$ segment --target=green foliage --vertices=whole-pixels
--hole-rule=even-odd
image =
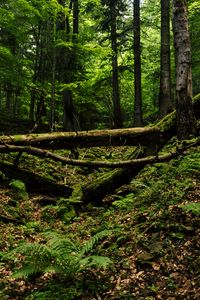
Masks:
[[[26,191],[26,187],[24,183],[22,181],[18,180],[14,180],[12,181],[11,181],[10,185],[13,190],[16,194],[19,199],[28,200],[29,196],[28,198],[28,193]]]
[[[83,246],[78,245],[65,237],[61,235],[50,232],[45,234],[47,240],[47,244],[39,243],[24,243],[19,246],[15,249],[9,252],[6,256],[12,258],[13,260],[13,256],[19,255],[19,263],[21,255],[24,257],[21,268],[15,272],[13,276],[16,278],[25,278],[29,277],[33,275],[42,274],[46,272],[55,272],[61,274],[69,279],[70,278],[75,278],[78,272],[82,272],[88,270],[92,268],[107,268],[111,264],[111,260],[107,257],[95,255],[88,255],[94,248],[95,244],[99,242],[103,238],[109,235],[111,231],[103,231],[98,233],[94,236]]]
[[[76,212],[74,206],[75,205],[79,203],[80,203],[80,201],[72,195],[69,199],[61,198],[57,201],[57,205],[46,205],[42,212],[42,215],[45,220],[51,221],[52,219],[52,213],[54,216],[54,218],[58,218],[62,220],[65,223],[70,223],[75,216],[76,218]]]
[[[179,207],[183,210],[187,212],[190,212],[194,214],[199,216],[200,214],[200,203],[186,203],[188,204],[179,205]]]
[[[176,204],[183,200],[188,190],[192,189],[195,185],[195,181],[191,179],[188,175],[199,176],[200,164],[200,155],[198,149],[190,153],[186,156],[182,156],[179,160],[173,160],[169,163],[158,163],[151,166],[146,167],[140,174],[137,179],[134,179],[131,184],[132,188],[130,193],[125,196],[118,196],[117,200],[113,202],[113,205],[119,209],[124,210],[130,210],[134,207],[145,211],[149,205],[154,204],[160,207],[167,207],[170,205]]]
[[[192,153],[183,159],[180,163],[180,169],[182,170],[183,174],[189,174],[191,173],[192,175],[199,176],[200,172],[200,155],[198,151]]]
[[[33,292],[24,299],[29,300],[45,300],[47,299],[52,300],[56,299],[63,300],[75,300],[79,299],[79,295],[80,297],[82,293],[82,290],[77,288],[76,286],[67,286],[66,284],[64,285],[52,282],[51,281],[51,285],[49,285],[47,290],[43,291],[39,291]]]
[[[128,195],[124,197],[120,196],[119,195],[117,200],[113,202],[113,206],[117,207],[118,209],[123,210],[123,209],[128,210],[131,206],[132,208],[135,199],[135,195],[132,193],[128,194]]]
[[[107,230],[104,230],[97,233],[83,246],[81,251],[81,255],[84,255],[90,252],[93,248],[96,243],[98,243],[98,241],[110,235],[108,234],[111,234],[111,231]]]

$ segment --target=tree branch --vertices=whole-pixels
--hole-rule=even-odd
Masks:
[[[158,156],[150,156],[142,158],[123,161],[114,162],[102,161],[95,161],[83,160],[69,159],[59,155],[53,153],[49,151],[33,147],[23,146],[4,145],[0,145],[0,153],[22,152],[39,157],[45,158],[49,158],[55,161],[59,161],[65,164],[74,166],[78,166],[96,168],[109,168],[113,169],[118,168],[124,168],[128,167],[143,166],[147,164],[152,164],[158,162],[163,162],[168,161],[184,153],[188,149],[200,143],[200,139],[196,139],[195,142],[192,142],[187,145],[182,147],[175,151],[164,155]]]

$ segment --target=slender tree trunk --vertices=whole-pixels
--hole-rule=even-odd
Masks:
[[[116,10],[115,3],[110,3],[111,23],[111,37],[112,53],[113,51],[112,58],[112,89],[113,109],[113,122],[114,128],[120,128],[123,126],[121,110],[120,103],[119,82],[118,69],[118,65],[117,36],[116,12]]]
[[[135,93],[134,114],[134,125],[137,126],[142,126],[142,98],[141,77],[141,54],[140,33],[140,0],[134,0],[134,51],[134,89]]]
[[[11,113],[12,101],[12,89],[11,84],[7,84],[6,87],[6,111],[8,114]]]
[[[197,126],[193,108],[192,99],[192,87],[191,64],[191,47],[190,43],[188,25],[187,4],[187,0],[173,0],[173,21],[174,43],[175,50],[176,68],[176,101],[177,123],[177,135],[179,139],[188,139],[191,135],[195,135],[197,132]]]
[[[160,79],[160,83],[159,104],[159,114],[160,118],[162,118],[170,112],[172,111],[172,105],[171,84],[171,76],[170,55],[170,0],[161,0],[161,56],[160,63],[161,61]]]
[[[51,131],[54,131],[55,129],[55,82],[56,76],[55,78],[56,72],[56,51],[55,47],[56,31],[56,25],[57,13],[54,17],[53,32],[53,49],[52,66],[52,75],[51,92],[51,106],[50,121],[50,125]]]
[[[73,7],[73,36],[74,42],[76,41],[78,33],[79,33],[79,2],[78,0],[74,0]]]

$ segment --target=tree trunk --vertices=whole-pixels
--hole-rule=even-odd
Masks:
[[[60,132],[56,133],[36,134],[21,135],[11,136],[0,136],[0,144],[3,145],[7,144],[18,145],[34,146],[39,148],[52,149],[69,149],[78,147],[78,148],[106,146],[124,146],[143,145],[145,146],[153,143],[156,145],[162,138],[163,133],[160,129],[156,127],[150,128],[134,128],[124,129],[102,130],[97,130],[74,132]]]
[[[51,91],[51,103],[50,120],[50,125],[51,131],[54,131],[55,129],[55,92],[56,74],[56,44],[55,46],[56,38],[56,30],[57,14],[58,13],[54,12],[53,27],[53,35],[52,56],[52,74]]]
[[[134,112],[134,125],[137,126],[142,126],[142,98],[141,77],[141,55],[140,34],[140,0],[134,0],[134,89],[135,93]]]
[[[67,54],[66,48],[59,49],[57,66],[59,67],[58,72],[61,77],[61,81],[66,84],[72,83],[73,73],[75,70],[75,64],[76,66],[75,59],[76,61],[75,52],[75,47],[73,47],[71,51],[70,49]],[[77,113],[75,106],[73,102],[73,98],[72,91],[66,88],[63,92],[63,124],[64,130],[69,131],[76,131],[79,129],[79,125]],[[73,1],[71,0],[69,4],[69,13],[73,13],[72,42],[76,44],[77,40],[79,23],[79,4],[78,0]],[[70,38],[69,38],[71,30],[70,22],[69,21],[69,17],[65,18],[64,14],[63,17],[57,25],[58,29],[64,31],[66,41],[69,42]],[[64,0],[59,0],[59,3],[64,6]]]
[[[114,128],[122,128],[123,125],[122,118],[120,103],[119,82],[118,69],[118,65],[117,36],[116,12],[116,10],[115,3],[110,3],[110,8],[111,20],[110,24],[111,28],[111,35],[112,55],[112,90],[113,110],[113,122]]]
[[[6,86],[6,111],[9,115],[11,113],[12,101],[12,95],[13,93],[11,84],[8,83]]]
[[[79,32],[79,2],[78,0],[74,0],[73,7],[73,42],[77,42],[77,36]]]
[[[162,118],[172,111],[172,105],[171,84],[171,76],[170,55],[170,1],[168,0],[161,0],[161,58],[160,83],[159,104],[159,114],[160,118]]]
[[[40,44],[40,38],[41,26],[38,26],[38,28],[33,35],[36,49],[35,50],[35,58],[33,72],[32,82],[34,86],[31,91],[31,94],[29,116],[30,121],[32,121],[32,123],[35,119],[35,114],[36,96],[36,91],[35,86],[38,79],[38,75],[39,71],[38,69],[39,65]]]
[[[189,37],[188,23],[187,8],[187,0],[173,0],[173,22],[174,44],[175,49],[176,69],[176,100],[177,122],[177,135],[179,139],[188,139],[192,135],[197,135],[197,127],[192,102],[192,87],[191,64],[191,49]]]

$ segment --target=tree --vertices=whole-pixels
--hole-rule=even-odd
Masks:
[[[117,36],[117,31],[116,16],[117,18],[116,9],[116,5],[115,1],[110,1],[109,6],[110,4],[110,15],[111,21],[110,19],[111,35],[111,42],[113,54],[112,55],[112,89],[113,109],[113,116],[114,128],[118,128],[122,127],[122,119],[120,103],[119,85],[118,70],[118,57]]]
[[[140,0],[134,0],[134,85],[135,95],[134,116],[134,125],[137,126],[141,126],[142,124],[142,98],[141,77],[141,55],[140,34]]]
[[[76,44],[77,40],[78,33],[79,15],[79,11],[78,0],[73,1],[71,0],[69,4],[68,12],[69,10],[67,17],[65,13],[61,13],[60,20],[57,25],[60,32],[61,36],[63,36],[63,41],[60,46],[57,54],[58,60],[58,74],[60,74],[60,80],[65,86],[62,92],[63,102],[64,122],[64,126],[63,126],[66,131],[74,131],[78,130],[79,126],[76,109],[73,101],[73,97],[71,89],[68,86],[72,81],[75,69],[75,63],[76,57],[74,44]],[[70,16],[71,12],[73,16],[73,23],[71,27],[70,20]],[[65,8],[65,1],[59,0],[59,3]]]
[[[189,2],[188,0],[189,20],[189,29],[191,41],[192,51],[192,69],[193,89],[193,93],[197,95],[200,91],[200,79],[199,75],[200,69],[200,59],[199,61],[200,53],[200,6],[200,2],[197,0],[190,0]]]
[[[172,105],[171,84],[171,76],[170,55],[170,1],[168,0],[161,0],[161,52],[160,61],[161,65],[160,68],[160,82],[159,103],[159,117],[161,118],[168,114],[168,113],[172,111]]]
[[[109,30],[112,53],[111,60],[112,58],[112,93],[113,115],[113,127],[116,128],[121,128],[123,123],[122,120],[121,105],[120,101],[119,80],[118,59],[118,39],[117,28],[118,30],[117,17],[119,16],[120,4],[121,4],[119,0],[102,0],[102,5],[104,5],[106,9],[103,11],[105,11],[105,15],[102,22],[102,29],[106,30],[107,31]]]
[[[173,22],[174,44],[175,50],[176,72],[176,102],[177,124],[177,135],[179,139],[188,139],[192,135],[197,135],[197,126],[193,108],[192,99],[192,84],[191,61],[191,47],[190,43],[188,25],[187,4],[187,0],[173,0]]]

